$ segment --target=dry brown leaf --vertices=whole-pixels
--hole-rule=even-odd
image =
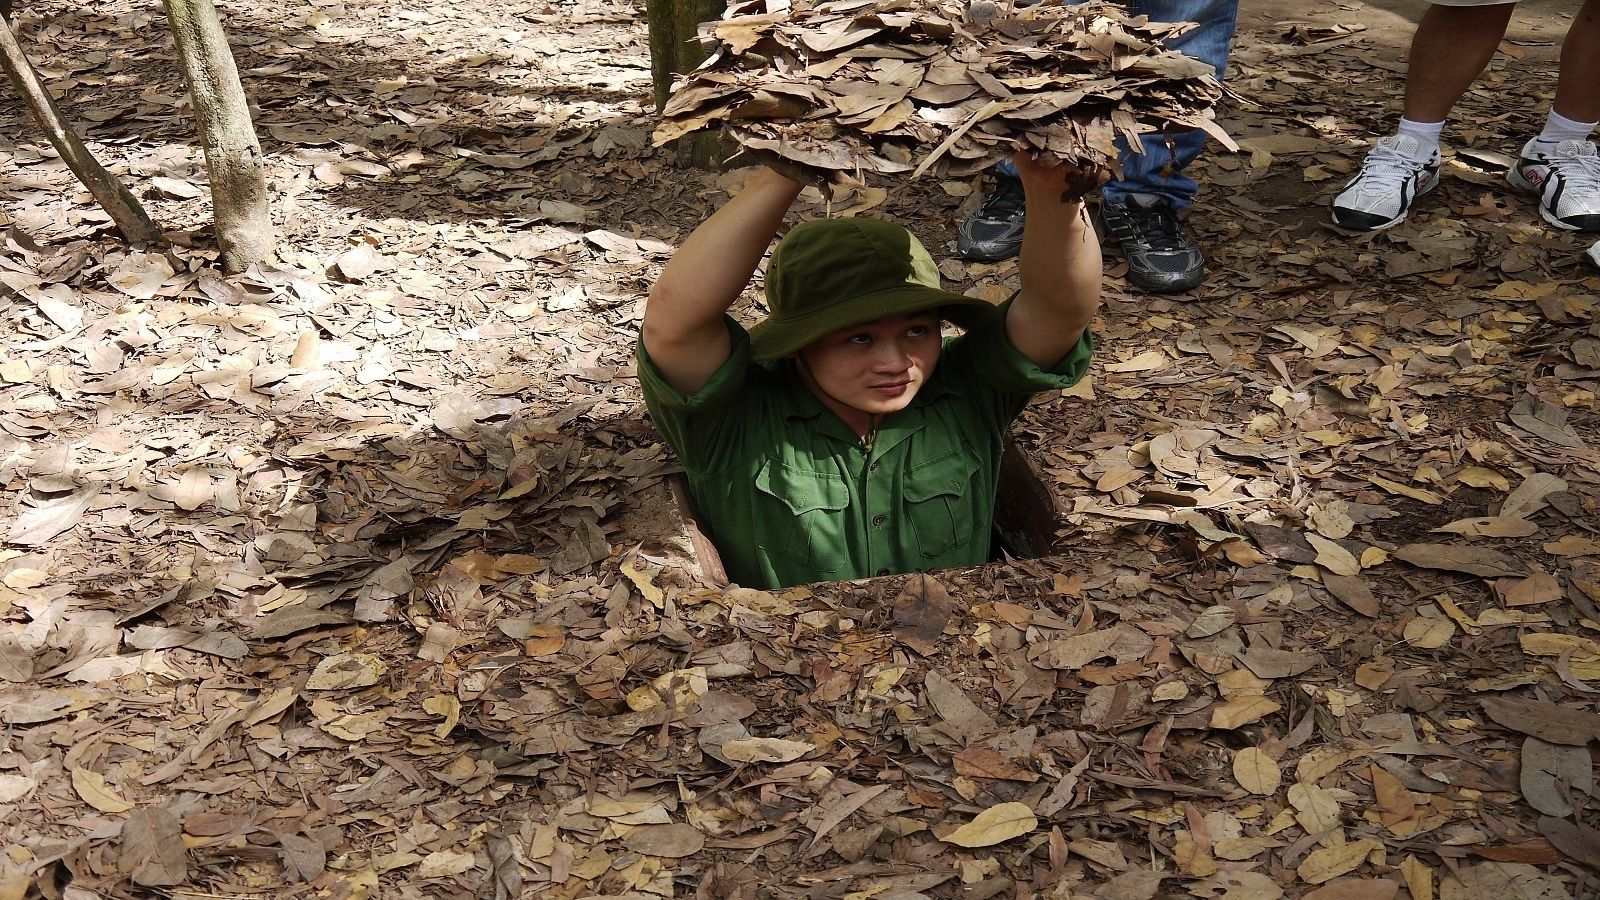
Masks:
[[[1494,470],[1479,466],[1466,466],[1456,473],[1456,479],[1462,483],[1477,488],[1491,488],[1504,492],[1508,492],[1512,489],[1509,480]]]
[[[1175,835],[1173,854],[1174,860],[1185,874],[1197,878],[1207,877],[1217,872],[1220,868],[1211,852],[1211,848],[1196,839],[1193,832],[1184,828]]]
[[[76,526],[101,492],[101,483],[91,483],[66,494],[36,502],[25,508],[13,523],[6,540],[11,544],[30,547],[43,545]]]
[[[1237,697],[1213,708],[1209,724],[1210,728],[1230,730],[1238,728],[1257,721],[1280,710],[1281,704],[1262,695]]]
[[[1600,869],[1600,831],[1583,823],[1543,815],[1539,822],[1540,831],[1551,844],[1569,859],[1593,869]]]
[[[1295,676],[1321,665],[1323,661],[1321,654],[1311,651],[1278,650],[1262,646],[1257,646],[1234,655],[1255,675],[1264,679],[1277,679]]]
[[[745,738],[731,740],[722,745],[722,753],[728,759],[735,762],[754,763],[785,763],[798,759],[815,750],[815,746],[806,742],[772,738]]]
[[[1209,607],[1202,611],[1190,624],[1184,633],[1186,637],[1199,639],[1213,636],[1232,626],[1237,619],[1237,614],[1232,608],[1221,605]]]
[[[1394,900],[1401,886],[1393,880],[1370,878],[1350,878],[1331,882],[1303,895],[1302,900]]]
[[[363,281],[376,273],[379,267],[380,258],[371,244],[363,241],[338,256],[334,263],[340,274],[346,279],[352,281]]]
[[[1339,827],[1340,821],[1340,811],[1337,799],[1328,791],[1314,784],[1302,781],[1288,787],[1287,798],[1295,811],[1294,818],[1308,834],[1319,835]]]
[[[119,814],[132,809],[135,805],[119,795],[109,787],[104,776],[97,772],[77,766],[71,766],[70,771],[73,788],[84,801],[99,811],[111,814]]]
[[[989,748],[979,747],[968,747],[955,754],[952,761],[955,772],[965,777],[1032,782],[1037,781],[1039,776],[1014,759]]]
[[[1523,796],[1532,807],[1545,815],[1563,818],[1573,813],[1573,801],[1583,799],[1579,795],[1594,796],[1595,788],[1591,759],[1587,746],[1567,746],[1551,743],[1529,736],[1523,741],[1520,764],[1520,787]]]
[[[1235,837],[1216,840],[1212,851],[1217,858],[1232,861],[1242,861],[1251,859],[1271,849],[1283,846],[1282,842],[1262,837]]]
[[[1025,804],[1017,802],[1005,802],[985,809],[971,820],[940,838],[945,842],[968,848],[988,847],[1031,832],[1037,828],[1038,821],[1032,809]]]
[[[1431,491],[1415,488],[1375,475],[1369,475],[1368,478],[1370,482],[1388,492],[1408,497],[1415,500],[1432,505],[1438,505],[1444,502],[1442,497]]]
[[[1575,557],[1600,556],[1600,541],[1590,538],[1573,535],[1567,535],[1555,541],[1543,544],[1544,551],[1556,556],[1568,558]]]
[[[1420,649],[1437,649],[1449,643],[1457,631],[1456,625],[1447,618],[1416,615],[1407,622],[1403,630],[1403,638],[1412,645]]]
[[[960,688],[942,675],[930,669],[924,679],[924,687],[930,703],[952,733],[968,744],[993,735],[999,729],[994,720],[974,703]]]
[[[1537,472],[1528,477],[1503,503],[1499,512],[1500,517],[1516,519],[1525,519],[1546,506],[1548,494],[1565,491],[1569,488],[1566,481],[1549,473]]]
[[[1490,516],[1461,519],[1433,529],[1437,533],[1450,533],[1468,537],[1525,537],[1538,533],[1539,527],[1528,520],[1501,516]]]
[[[0,862],[0,900],[25,900],[34,880],[25,871],[12,865],[9,861]]]
[[[1400,865],[1399,868],[1413,900],[1434,900],[1434,882],[1433,869],[1414,856],[1408,855]]]
[[[1505,900],[1510,897],[1519,900],[1564,900],[1572,896],[1563,886],[1531,865],[1505,862],[1487,862],[1476,866],[1463,866],[1443,873],[1439,886],[1439,900]]]
[[[1304,536],[1316,551],[1315,563],[1336,575],[1347,576],[1358,576],[1362,568],[1356,557],[1338,543],[1315,533],[1308,533]]]
[[[1582,746],[1593,740],[1600,740],[1600,715],[1581,711],[1560,704],[1523,697],[1485,697],[1481,703],[1486,714],[1497,723],[1511,730],[1552,743],[1570,746]]]
[[[1324,572],[1322,576],[1322,584],[1334,597],[1359,614],[1371,618],[1377,618],[1381,609],[1381,605],[1364,578],[1357,576],[1353,577]]]
[[[422,859],[417,870],[417,876],[424,878],[439,878],[466,873],[477,865],[475,853],[449,849],[444,849],[430,853]]]
[[[1270,796],[1276,792],[1281,783],[1282,775],[1278,763],[1257,747],[1247,747],[1237,752],[1234,757],[1232,767],[1235,779],[1243,789],[1252,794]]]
[[[1153,900],[1160,888],[1160,883],[1167,878],[1175,877],[1173,873],[1157,870],[1139,869],[1116,876],[1097,888],[1095,892],[1096,900]]]
[[[1302,880],[1312,884],[1320,884],[1355,870],[1375,851],[1382,852],[1382,845],[1371,839],[1362,839],[1342,845],[1327,847],[1311,852],[1297,868],[1297,873]]]
[[[1393,557],[1420,567],[1467,573],[1487,577],[1504,577],[1522,574],[1523,567],[1509,556],[1486,548],[1422,543],[1403,546],[1394,552]]]
[[[1409,818],[1414,815],[1416,808],[1415,800],[1399,779],[1380,766],[1373,765],[1369,770],[1378,807],[1382,811],[1384,824],[1391,825]]]
[[[2,774],[0,778],[0,803],[15,803],[27,797],[37,785],[37,781],[32,776],[24,775]]]
[[[277,835],[279,844],[279,859],[283,866],[288,880],[305,882],[315,879],[325,871],[327,863],[327,850],[317,841],[299,834],[281,833]]]
[[[1535,569],[1528,577],[1520,579],[1503,579],[1496,582],[1495,586],[1504,603],[1509,606],[1520,606],[1542,604],[1560,599],[1563,595],[1561,585],[1556,578],[1543,570]]]
[[[705,845],[705,835],[693,826],[685,823],[658,825],[644,825],[630,831],[623,839],[622,844],[628,850],[648,856],[671,858],[687,857],[699,852]]]
[[[151,495],[159,499],[171,502],[183,510],[193,512],[216,497],[217,486],[210,471],[196,468],[186,471],[176,482],[166,482],[155,486],[151,491]]]
[[[119,868],[130,876],[135,883],[147,887],[158,887],[182,884],[188,878],[187,851],[183,840],[181,819],[166,808],[152,806],[139,809],[130,814],[121,829],[121,845],[118,861]]]
[[[893,610],[895,637],[924,656],[932,656],[954,609],[954,602],[947,590],[933,577],[919,572],[910,578],[896,599]]]
[[[340,690],[375,685],[387,670],[387,665],[376,655],[361,653],[342,653],[324,659],[318,663],[306,684],[307,690]]]

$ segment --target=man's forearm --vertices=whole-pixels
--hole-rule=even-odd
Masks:
[[[1020,259],[1020,289],[1007,318],[1007,334],[1014,347],[1037,365],[1051,369],[1077,344],[1100,302],[1101,260],[1099,245],[1081,199],[1061,200],[1067,190],[1079,198],[1098,174],[1064,167],[1043,167],[1022,153],[1014,156],[1026,190],[1026,221]]]
[[[674,388],[688,395],[701,389],[729,357],[732,343],[721,319],[745,288],[802,185],[770,170],[764,170],[750,180],[745,188],[695,230],[664,268],[647,301],[641,337],[645,348],[659,372]]]
[[[662,325],[664,331],[692,331],[720,324],[721,316],[738,298],[760,262],[791,204],[803,186],[768,169],[751,178],[746,187],[692,233],[664,268],[647,307],[647,325]]]
[[[1100,250],[1083,203],[1079,201],[1064,203],[1052,198],[1030,198],[1027,207],[1027,224],[1019,264],[1021,291],[1039,301],[1041,310],[1081,326],[1089,321],[1099,303],[1102,264]]]

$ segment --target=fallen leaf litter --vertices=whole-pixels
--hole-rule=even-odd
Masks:
[[[829,0],[814,5],[786,0],[751,0],[731,6],[722,20],[701,25],[708,59],[677,86],[652,141],[658,146],[702,130],[721,128],[755,159],[777,161],[820,182],[859,179],[867,173],[969,176],[1020,150],[1094,169],[1116,166],[1114,139],[1167,129],[1204,128],[1230,147],[1234,144],[1212,119],[1212,108],[1223,93],[1209,66],[1160,45],[1189,29],[1189,25],[1151,22],[1111,3],[1008,5],[980,2],[878,3],[873,0]]]
[[[15,497],[0,554],[0,897],[64,882],[105,893],[442,897],[721,894],[1003,895],[1060,887],[1081,897],[1587,898],[1599,863],[1592,771],[1600,645],[1595,389],[1600,386],[1599,279],[1575,267],[1575,247],[1502,192],[1480,155],[1456,154],[1434,204],[1391,235],[1357,243],[1321,230],[1308,212],[1357,158],[1363,130],[1386,123],[1394,84],[1370,63],[1396,54],[1341,9],[1311,9],[1292,27],[1248,17],[1235,54],[1235,89],[1269,107],[1229,118],[1248,155],[1209,154],[1197,168],[1215,215],[1192,222],[1212,255],[1213,279],[1192,298],[1132,297],[1110,278],[1100,364],[1079,398],[1043,397],[1018,424],[1065,508],[1060,555],[932,576],[773,593],[697,585],[679,566],[658,494],[672,463],[640,416],[629,356],[637,299],[672,246],[738,177],[667,172],[650,152],[639,10],[608,1],[484,11],[352,3],[271,8],[239,3],[231,20],[292,240],[284,267],[224,282],[199,241],[159,255],[89,236],[102,223],[8,106],[0,108],[3,205],[0,472]],[[164,38],[144,6],[118,0],[89,7],[40,1],[22,12],[30,47],[69,95],[94,89],[97,153],[155,188],[151,210],[173,227],[201,227],[199,169],[174,94],[153,78]],[[832,202],[909,221],[930,246],[943,247],[976,185],[949,177]],[[1467,98],[1477,146],[1515,148],[1533,112],[1502,116],[1485,94]],[[957,289],[1002,296],[1015,267],[944,262]],[[1486,84],[1554,75],[1549,56],[1492,69]]]

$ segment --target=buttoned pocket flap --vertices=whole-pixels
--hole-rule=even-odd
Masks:
[[[973,475],[978,467],[978,461],[971,456],[958,451],[930,461],[912,466],[904,484],[904,496],[910,503],[918,503],[942,495],[962,496],[968,489]]]
[[[849,501],[848,489],[836,472],[819,472],[795,468],[774,460],[764,464],[757,474],[755,481],[757,489],[783,502],[796,517],[815,510],[840,510],[845,508]]]

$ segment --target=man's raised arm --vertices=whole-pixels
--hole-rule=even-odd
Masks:
[[[1027,196],[1024,237],[1020,258],[1020,290],[1007,316],[1007,336],[1016,349],[1044,370],[1053,369],[1078,342],[1100,304],[1102,267],[1100,247],[1080,195],[1094,185],[1096,173],[1085,173],[1068,166],[1047,167],[1033,160],[1025,151],[1013,156]]]
[[[697,393],[728,359],[731,339],[722,318],[744,290],[802,185],[766,168],[747,181],[745,188],[702,224],[689,237],[664,268],[649,296],[642,328],[642,341],[651,361],[672,387],[685,394]]]

